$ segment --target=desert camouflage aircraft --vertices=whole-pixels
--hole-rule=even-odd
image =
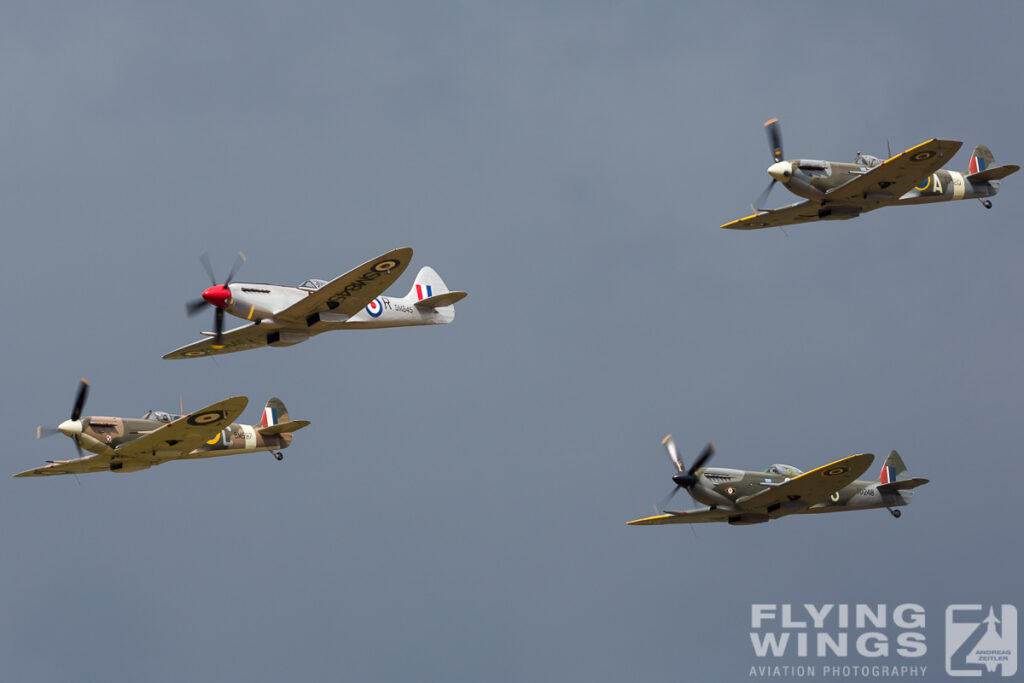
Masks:
[[[385,289],[395,282],[405,269],[413,253],[412,248],[399,248],[382,255],[329,282],[317,279],[308,279],[297,287],[268,284],[233,283],[232,278],[245,257],[240,253],[225,282],[218,285],[205,252],[199,257],[213,283],[198,299],[186,304],[186,313],[191,316],[210,305],[215,308],[215,332],[204,332],[209,338],[187,345],[164,355],[165,359],[191,358],[230,353],[265,346],[283,347],[296,344],[328,330],[447,324],[455,318],[454,304],[466,296],[466,292],[449,290],[438,274],[428,266],[420,270],[409,293],[402,298],[381,296]],[[224,312],[253,322],[223,333]]]
[[[180,415],[150,410],[140,419],[81,415],[89,387],[88,382],[82,378],[70,418],[55,428],[37,427],[37,438],[62,433],[74,441],[79,457],[71,460],[49,461],[47,465],[13,475],[17,477],[27,477],[108,471],[125,473],[139,471],[173,460],[187,460],[265,451],[270,451],[279,461],[284,457],[280,450],[290,446],[293,432],[311,424],[304,420],[292,421],[283,402],[276,398],[269,399],[263,411],[261,425],[251,426],[234,423],[248,404],[246,396],[229,398],[186,415]],[[83,448],[91,453],[85,456],[82,452]]]
[[[766,171],[773,178],[756,203],[761,206],[776,183],[781,181],[791,192],[807,200],[776,209],[767,210],[753,207],[755,214],[724,224],[721,228],[746,230],[825,220],[845,220],[884,206],[897,206],[976,198],[988,209],[993,205],[987,198],[998,193],[1001,179],[1019,170],[1017,165],[996,166],[991,151],[984,145],[975,146],[967,172],[939,170],[958,151],[962,143],[954,140],[932,139],[885,160],[859,153],[853,163],[803,159],[784,160],[779,125],[776,118],[765,123],[774,162]]]
[[[873,454],[856,454],[807,472],[788,465],[776,464],[761,472],[703,467],[715,451],[710,443],[689,469],[685,469],[670,434],[662,441],[677,472],[672,478],[676,486],[666,499],[664,504],[681,489],[686,489],[693,499],[709,507],[677,512],[664,510],[662,514],[628,522],[629,525],[653,525],[726,521],[734,525],[756,524],[787,515],[834,512],[885,507],[897,519],[902,512],[892,508],[909,504],[915,488],[930,481],[922,478],[907,478],[907,469],[896,451],[891,451],[884,463],[877,481],[856,480],[874,461]]]

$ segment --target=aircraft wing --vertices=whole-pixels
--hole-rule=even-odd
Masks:
[[[220,348],[216,347],[213,335],[179,348],[164,355],[163,359],[181,359],[223,354],[242,351],[267,345],[267,334],[279,328],[271,323],[249,324],[222,333],[222,343]]]
[[[810,222],[820,220],[819,211],[821,207],[820,202],[807,200],[776,209],[761,212],[721,225],[720,228],[743,230],[758,229]]]
[[[851,483],[869,467],[874,459],[873,454],[856,454],[801,474],[784,483],[770,488],[745,499],[737,500],[737,508],[742,511],[759,511],[776,504],[799,502],[809,507]]]
[[[899,198],[948,162],[961,146],[962,142],[953,140],[932,139],[909,149],[885,161],[849,182],[830,191],[826,196],[827,202],[861,202],[872,199],[886,201]]]
[[[714,508],[704,507],[691,510],[676,512],[667,512],[663,514],[627,522],[627,525],[654,525],[700,523],[726,521],[730,515],[737,513]]]
[[[80,458],[64,461],[54,461],[46,465],[12,475],[16,477],[29,477],[68,474],[82,474],[109,470],[111,461],[111,455],[89,454]]]
[[[118,456],[129,456],[147,454],[162,451],[172,451],[185,454],[190,452],[236,420],[246,407],[248,400],[244,395],[223,400],[179,418],[154,430],[133,441],[121,445],[114,450]]]
[[[353,316],[396,281],[408,265],[413,253],[411,248],[406,247],[393,250],[367,262],[328,283],[305,298],[285,309],[274,314],[274,320],[289,322],[302,322],[306,326],[306,320],[315,313],[329,311]]]

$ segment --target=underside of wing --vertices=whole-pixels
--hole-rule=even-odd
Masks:
[[[179,348],[163,356],[164,359],[179,359],[192,358],[231,353],[261,347],[268,345],[268,336],[277,330],[276,326],[266,323],[257,324],[248,324],[223,333],[221,344],[216,346],[213,336]]]
[[[310,318],[319,312],[332,312],[353,316],[394,283],[403,272],[411,259],[413,252],[411,248],[406,247],[393,250],[369,261],[324,285],[293,305],[274,314],[274,320],[307,324]]]
[[[724,224],[719,227],[726,229],[746,230],[766,228],[817,221],[822,219],[821,213],[821,204],[809,200],[776,209],[765,211]]]
[[[35,468],[13,475],[15,477],[26,477],[47,476],[67,474],[82,474],[94,472],[106,471],[110,469],[111,455],[89,454],[81,458],[65,461],[55,461],[43,466]]]
[[[690,510],[675,512],[667,512],[663,514],[627,522],[627,525],[655,525],[701,523],[727,521],[730,515],[728,511],[707,507]]]
[[[874,458],[873,454],[856,454],[801,474],[784,483],[767,489],[748,498],[737,501],[737,508],[743,511],[765,511],[769,514],[781,508],[801,509],[811,506],[856,480],[871,464]]]
[[[177,454],[187,454],[236,420],[246,407],[248,399],[242,395],[221,401],[184,416],[115,449],[118,456],[155,455],[164,459],[172,459]]]
[[[948,162],[958,150],[962,143],[954,140],[932,139],[907,150],[885,161],[849,182],[829,192],[826,196],[826,201],[830,203],[841,202],[865,202],[865,210],[899,198]]]

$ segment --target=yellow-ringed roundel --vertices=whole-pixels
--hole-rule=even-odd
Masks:
[[[850,470],[850,468],[846,466],[838,466],[830,469],[824,472],[824,476],[830,477],[837,476],[848,473]]]
[[[935,152],[930,150],[925,150],[913,155],[911,158],[911,161],[920,162],[928,160],[935,156]]]
[[[376,318],[380,317],[383,311],[383,307],[379,298],[375,298],[364,308],[371,317]]]
[[[196,357],[206,355],[206,351],[190,351],[183,354],[190,357]]]
[[[727,495],[733,496],[736,492],[736,489],[730,486],[726,490]]]
[[[393,259],[387,259],[377,263],[373,266],[373,270],[380,272],[388,272],[392,270],[397,267],[400,263],[400,261]]]
[[[922,185],[918,186],[915,186],[915,190],[922,192],[928,190],[931,184],[932,177],[930,174],[924,181]]]
[[[213,423],[223,419],[224,415],[221,411],[206,411],[192,415],[190,415],[187,419],[188,424],[200,426]]]
[[[212,445],[216,445],[220,440],[222,436],[223,432],[218,432],[214,437],[206,441],[207,444]]]
[[[833,493],[830,497],[830,499],[834,502],[838,502],[840,497],[839,493],[838,491]]]

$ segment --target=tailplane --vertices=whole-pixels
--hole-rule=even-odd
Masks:
[[[259,430],[261,434],[267,435],[278,434],[289,434],[311,424],[306,420],[292,421],[283,401],[275,397],[269,399],[264,409]]]
[[[971,157],[967,174],[967,179],[974,183],[997,181],[1019,170],[1019,165],[1006,165],[996,166],[993,154],[986,145],[977,145],[974,150]]]
[[[930,482],[927,478],[909,478],[907,467],[897,452],[893,450],[889,454],[884,462],[880,472],[878,490],[883,492],[914,488]]]
[[[417,275],[412,288],[408,296],[416,307],[422,309],[438,309],[451,306],[456,302],[468,295],[464,291],[450,291],[439,275],[430,267],[422,267]]]

